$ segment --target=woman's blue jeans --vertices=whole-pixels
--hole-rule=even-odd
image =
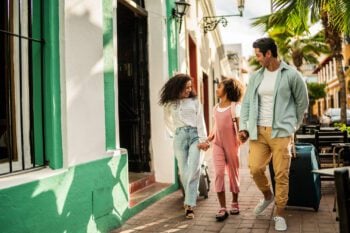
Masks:
[[[197,197],[200,174],[200,162],[201,160],[200,155],[200,151],[197,146],[199,142],[197,128],[187,126],[185,127],[177,128],[175,134],[173,143],[174,147],[175,156],[177,160],[179,169],[180,177],[185,193],[185,199],[184,204],[191,206],[196,206],[196,201]]]

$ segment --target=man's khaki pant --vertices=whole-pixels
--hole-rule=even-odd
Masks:
[[[271,138],[272,127],[264,127],[258,126],[258,140],[251,140],[250,143],[249,162],[249,166],[252,177],[259,189],[263,192],[271,190],[270,185],[267,178],[265,174],[266,167],[269,163],[272,157],[272,159],[275,175],[275,203],[278,208],[285,208],[286,204],[288,200],[289,182],[289,171],[291,159],[290,149],[291,137],[275,138]]]

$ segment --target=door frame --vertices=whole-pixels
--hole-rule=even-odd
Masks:
[[[148,12],[143,8],[133,3],[135,2],[124,0],[118,0],[118,2],[133,13],[136,20],[139,19],[145,20],[145,37],[146,43],[144,43],[143,52],[143,56],[145,64],[144,66],[145,68],[144,73],[147,77],[144,78],[147,83],[148,87],[148,91],[142,90],[142,92],[147,92],[144,94],[148,101],[148,116],[142,113],[138,115],[142,118],[138,124],[138,133],[144,133],[140,138],[148,139],[147,143],[145,139],[143,143],[147,145],[141,145],[142,141],[138,147],[143,155],[143,151],[149,149],[151,142],[151,131],[150,120],[151,108],[149,88],[149,78],[148,45],[148,27],[147,20]],[[120,113],[119,109],[120,105],[119,92],[119,70],[118,43],[116,43],[116,59],[117,63],[116,76],[116,88],[118,95],[116,102],[117,115],[116,113],[117,129],[117,144],[119,148],[123,145],[120,145],[122,136],[120,130]],[[137,172],[149,172],[152,170],[151,161],[151,153],[152,152],[148,151],[147,155],[140,156],[142,163],[133,165],[129,162],[129,171],[131,166],[138,167],[141,171],[134,171]],[[116,10],[116,40],[118,40],[118,15]],[[136,70],[134,63],[132,70]],[[139,74],[132,74],[135,76],[139,77]],[[141,127],[145,127],[143,132],[141,128]],[[145,125],[148,121],[149,125]],[[146,160],[142,157],[147,157]],[[136,40],[135,43],[139,43]],[[144,131],[149,131],[145,133]],[[134,39],[138,40],[139,38]]]
[[[197,62],[197,47],[195,42],[189,34],[188,36],[188,41],[189,65],[189,71],[190,75],[193,79],[193,85],[192,83],[193,88],[198,95],[199,90],[198,89],[198,83]]]

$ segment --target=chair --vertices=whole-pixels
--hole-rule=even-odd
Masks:
[[[336,193],[337,202],[339,219],[339,225],[340,233],[350,233],[350,189],[349,176],[349,172],[347,169],[343,169],[334,172],[335,179]]]
[[[337,150],[334,150],[334,148],[331,144],[340,143],[346,143],[347,141],[347,133],[345,130],[344,132],[338,131],[332,130],[334,131],[317,131],[316,129],[315,134],[315,140],[314,144],[318,152],[318,160],[320,169],[325,168],[332,168],[337,167],[340,163],[339,161],[335,161],[334,158],[338,158],[337,159],[341,158],[338,154],[341,151]],[[321,180],[333,180],[333,177],[325,176],[321,176]],[[336,157],[335,154],[337,154],[338,155]]]
[[[304,125],[300,128],[302,129],[302,133],[305,134],[315,134],[313,133],[317,130],[320,130],[320,125]]]

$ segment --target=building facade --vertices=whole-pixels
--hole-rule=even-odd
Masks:
[[[320,117],[326,109],[331,108],[340,108],[340,102],[339,93],[340,89],[339,82],[336,70],[336,62],[334,57],[330,56],[324,58],[317,68],[312,72],[317,75],[318,83],[326,83],[326,97],[323,99],[317,100],[315,105],[313,107],[313,112],[318,114]],[[349,65],[350,65],[349,61],[350,57],[350,46],[347,44],[343,44],[343,55],[344,59],[343,65],[345,73],[346,85],[347,107],[348,109],[350,105],[350,98],[349,94],[350,80]]]
[[[173,153],[171,139],[167,136],[163,120],[163,109],[158,105],[159,91],[164,83],[176,72],[187,72],[196,80],[194,84],[203,105],[208,131],[211,126],[211,109],[216,101],[215,94],[216,81],[223,75],[230,75],[229,65],[223,49],[219,30],[205,33],[200,25],[203,15],[215,15],[215,10],[211,1],[190,1],[190,11],[183,19],[181,32],[178,21],[172,14],[176,1],[150,0],[129,0],[31,1],[5,1],[0,3],[0,50],[4,52],[0,56],[0,99],[1,103],[0,128],[0,216],[1,232],[106,232],[121,225],[129,218],[157,200],[178,189],[176,164]],[[157,191],[134,203],[132,190],[133,178],[139,176],[152,177],[138,183],[152,181],[152,185],[160,185]]]

